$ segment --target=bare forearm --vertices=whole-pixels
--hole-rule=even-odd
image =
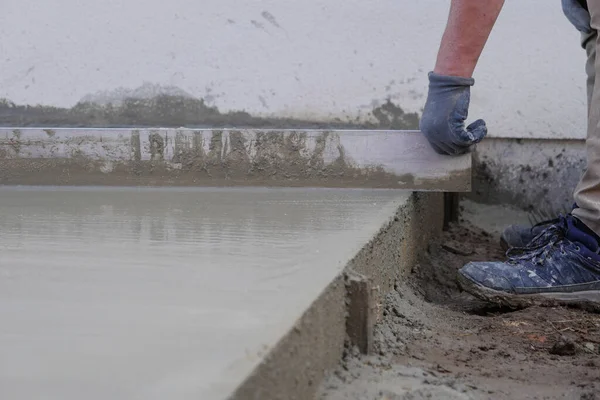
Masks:
[[[452,0],[448,22],[441,43],[434,72],[438,74],[465,77],[471,77],[487,40],[502,8],[505,0]]]

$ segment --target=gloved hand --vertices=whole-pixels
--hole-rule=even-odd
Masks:
[[[481,141],[487,135],[487,128],[485,122],[480,119],[472,123],[465,130],[465,121],[468,115],[468,109],[470,101],[470,88],[474,83],[474,79],[470,78],[440,75],[430,71],[429,76],[429,90],[427,99],[420,122],[420,130],[426,137],[435,151],[441,154],[452,155],[464,154],[470,150],[471,146]]]
[[[588,10],[582,5],[580,1],[576,0],[562,0],[562,4],[563,12],[568,19],[575,27],[579,31],[583,33],[588,34],[592,32],[590,24],[590,15]]]

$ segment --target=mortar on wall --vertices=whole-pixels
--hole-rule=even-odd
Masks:
[[[493,204],[508,203],[529,211],[540,211],[547,215],[555,215],[570,209],[573,203],[573,192],[586,166],[585,147],[585,140],[512,139],[488,138],[477,145],[473,160],[473,191],[466,196],[478,202]]]

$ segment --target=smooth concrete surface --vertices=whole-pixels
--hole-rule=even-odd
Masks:
[[[0,399],[223,399],[233,392],[335,277],[410,196],[399,191],[302,189],[208,189],[0,187],[0,382]]]
[[[225,113],[243,111],[257,118],[294,118],[306,121],[362,123],[372,121],[387,129],[394,114],[421,113],[427,91],[427,72],[432,70],[451,2],[439,0],[370,0],[269,0],[253,1],[225,0],[110,0],[99,2],[72,0],[2,0],[0,19],[0,96],[19,105],[64,107],[76,115],[81,108],[70,109],[80,102],[107,105],[140,121],[146,110],[141,101],[124,110],[117,109],[127,98],[152,99],[161,94],[199,99],[222,114],[220,124],[241,127],[239,116]],[[586,130],[585,55],[579,44],[579,34],[562,13],[560,1],[536,0],[508,0],[475,71],[476,83],[472,90],[470,120],[484,118],[488,123],[490,137],[558,138],[584,138]],[[167,110],[150,108],[157,121],[144,126],[172,126],[182,120],[167,117]],[[88,120],[72,126],[98,126],[104,113],[94,110]],[[13,109],[12,126],[22,126],[22,110]],[[45,117],[58,110],[46,109]],[[388,99],[394,106],[386,106]]]

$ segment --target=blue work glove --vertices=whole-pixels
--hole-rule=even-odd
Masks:
[[[580,1],[576,0],[562,0],[562,4],[563,12],[567,18],[575,27],[579,31],[583,33],[588,34],[592,32],[592,29],[590,25],[590,20],[591,20],[589,11],[582,5]]]
[[[436,152],[447,155],[460,155],[470,151],[471,146],[481,141],[487,135],[487,128],[485,122],[480,119],[474,122],[465,128],[465,120],[467,119],[470,100],[470,88],[474,83],[474,79],[468,78],[440,75],[430,71],[429,76],[429,90],[427,99],[420,122],[420,129]]]

